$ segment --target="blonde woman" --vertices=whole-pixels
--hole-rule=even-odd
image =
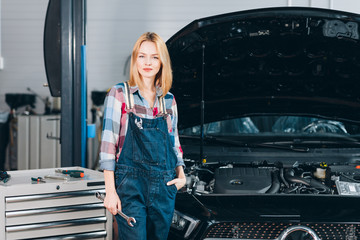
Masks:
[[[111,88],[107,95],[105,102],[104,121],[102,136],[100,158],[100,168],[104,172],[106,195],[103,205],[117,218],[119,239],[125,240],[160,239],[167,239],[168,234],[174,209],[175,198],[177,190],[183,187],[186,181],[183,169],[184,165],[181,148],[178,136],[177,125],[178,118],[175,98],[169,91],[172,84],[172,74],[170,58],[167,48],[164,42],[157,34],[148,32],[141,35],[136,42],[132,51],[129,82],[120,83]],[[126,214],[137,219],[134,227],[129,226],[126,221],[117,214],[117,210],[121,210]]]

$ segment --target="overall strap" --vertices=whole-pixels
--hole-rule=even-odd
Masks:
[[[132,93],[130,91],[130,87],[128,83],[129,82],[124,82],[125,92],[124,91],[125,98],[125,102],[127,110],[128,109],[132,109],[134,106],[134,97]],[[158,97],[159,105],[159,109],[160,113],[165,114],[167,113],[166,108],[165,98],[161,96]]]
[[[165,114],[167,113],[166,110],[165,98],[161,96],[158,97],[159,105],[159,109],[160,113]]]
[[[132,109],[134,106],[134,98],[132,93],[130,93],[130,87],[128,83],[129,82],[124,82],[125,90],[124,94],[125,96],[125,100],[126,108],[128,109]]]

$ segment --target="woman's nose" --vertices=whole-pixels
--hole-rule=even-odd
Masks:
[[[150,58],[146,58],[145,63],[147,65],[151,65],[151,59]]]

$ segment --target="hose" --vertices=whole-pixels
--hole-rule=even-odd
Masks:
[[[330,188],[318,181],[314,179],[307,179],[299,177],[294,175],[294,171],[291,169],[285,169],[285,173],[284,176],[286,180],[290,182],[304,184],[304,185],[318,189],[319,189],[324,193],[329,193],[331,192]]]
[[[272,183],[271,187],[265,192],[271,194],[278,193],[280,189],[280,182],[278,177],[279,173],[279,171],[277,170],[271,172],[272,179]]]

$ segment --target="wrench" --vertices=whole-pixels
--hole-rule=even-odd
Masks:
[[[136,221],[134,217],[129,217],[121,211],[119,210],[117,210],[119,215],[124,218],[127,222],[128,225],[132,227],[134,227],[133,222],[135,225]],[[99,192],[96,192],[95,194],[97,198],[103,202],[104,202],[104,195]]]

